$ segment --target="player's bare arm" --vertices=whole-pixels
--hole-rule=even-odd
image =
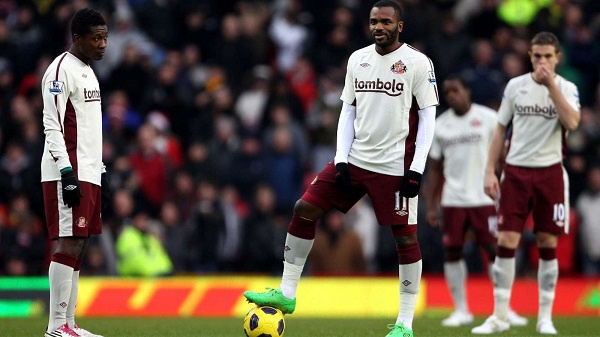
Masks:
[[[568,131],[572,131],[576,129],[580,121],[580,112],[572,107],[567,101],[562,93],[553,79],[547,87],[549,91],[550,97],[554,104],[557,111],[558,117],[561,123]]]
[[[434,159],[430,157],[428,165],[429,170],[427,177],[427,183],[425,186],[425,192],[427,211],[426,215],[428,223],[433,227],[437,227],[439,224],[439,198],[442,187],[443,175],[443,163],[442,159]]]
[[[484,189],[485,193],[496,201],[500,192],[500,188],[497,176],[496,175],[496,168],[503,148],[507,127],[499,123],[498,124],[493,134],[488,156],[488,160],[485,171]]]

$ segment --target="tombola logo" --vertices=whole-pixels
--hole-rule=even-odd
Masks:
[[[379,78],[375,80],[361,80],[355,79],[355,92],[375,92],[384,93],[390,96],[397,96],[401,95],[403,91],[404,84],[403,82],[399,82],[395,79],[391,81],[384,81]]]

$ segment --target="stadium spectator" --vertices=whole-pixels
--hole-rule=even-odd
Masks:
[[[195,192],[196,190],[196,178],[191,174],[185,170],[179,170],[173,173],[172,188],[167,199],[169,201],[173,203],[177,209],[179,221],[185,222],[191,216],[196,200]]]
[[[509,330],[508,307],[515,275],[515,252],[520,240],[528,213],[533,212],[534,228],[540,259],[538,269],[539,304],[536,331],[543,334],[557,334],[552,321],[552,309],[558,276],[558,264],[555,253],[559,234],[569,231],[569,202],[566,196],[568,185],[568,177],[562,165],[564,153],[562,138],[565,132],[576,129],[580,120],[580,107],[577,86],[554,72],[561,58],[559,41],[553,33],[542,32],[535,35],[531,41],[530,60],[534,70],[511,80],[506,87],[498,115],[498,122],[491,142],[485,174],[485,193],[495,200],[499,199],[498,224],[498,251],[492,269],[494,288],[494,313],[481,325],[472,329],[472,333],[484,335]],[[504,177],[501,186],[495,173],[504,144],[509,122],[512,130],[511,142],[503,172]]]
[[[109,92],[115,92],[124,91],[128,99],[133,107],[139,108],[151,77],[148,69],[144,64],[144,57],[139,48],[135,43],[131,42],[123,46],[123,59],[112,69],[106,82],[106,86]]]
[[[164,229],[164,247],[173,265],[173,273],[184,273],[191,269],[190,252],[190,247],[192,243],[190,239],[191,229],[188,223],[184,222],[177,204],[171,201],[167,201],[161,206],[160,221]]]
[[[214,165],[215,171],[218,178],[217,183],[223,183],[228,182],[228,180],[235,176],[234,171],[236,169],[233,165],[236,154],[240,151],[241,142],[240,137],[237,131],[237,121],[228,114],[224,113],[219,117],[215,117],[214,132],[214,137],[208,142],[208,156]]]
[[[38,18],[38,14],[32,3],[22,2],[17,7],[16,14],[12,23],[12,30],[11,37],[17,48],[17,53],[19,56],[16,72],[20,75],[26,74],[34,70],[38,59],[42,52],[43,42],[43,34],[42,27]],[[61,46],[65,47],[65,44],[59,43]]]
[[[200,272],[218,272],[222,266],[222,262],[220,254],[222,245],[225,240],[226,232],[226,217],[223,206],[219,201],[219,189],[215,182],[208,180],[201,180],[198,184],[196,191],[196,204],[193,212],[190,218],[193,230],[191,236],[193,239],[193,245],[191,249],[193,260],[193,271]]]
[[[594,164],[589,171],[587,177],[587,187],[578,200],[576,206],[579,215],[580,223],[580,232],[579,241],[583,247],[581,259],[583,273],[591,278],[600,274],[600,245],[598,245],[597,238],[600,237],[600,222],[597,221],[600,217],[600,165]]]
[[[129,161],[135,175],[143,201],[146,205],[141,205],[151,214],[155,213],[165,199],[167,190],[168,168],[168,163],[166,158],[157,149],[157,142],[158,132],[153,125],[147,123],[139,128],[137,147],[135,151],[129,155]]]
[[[499,70],[499,63],[492,45],[489,40],[478,40],[473,43],[472,61],[462,72],[462,74],[472,90],[472,101],[476,103],[494,108],[498,106],[501,98],[504,81],[502,74]]]
[[[146,117],[147,122],[155,127],[157,131],[156,147],[165,159],[166,158],[171,170],[179,168],[183,163],[183,156],[180,140],[171,131],[170,121],[164,114],[159,111],[151,111]]]
[[[236,174],[231,178],[231,182],[244,200],[252,200],[255,188],[259,184],[267,181],[269,177],[268,173],[269,169],[266,159],[265,151],[261,142],[257,137],[251,136],[247,136],[242,139],[240,151],[236,152],[233,162],[233,166],[240,172],[245,172],[242,174]]]
[[[366,265],[360,238],[356,233],[349,228],[344,218],[344,214],[338,211],[333,211],[326,214],[316,232],[314,245],[311,250],[311,260],[308,265],[311,275],[340,275],[345,276],[363,274],[367,271]]]
[[[271,274],[279,272],[281,261],[281,241],[285,239],[286,227],[279,219],[278,211],[276,207],[276,197],[274,191],[269,185],[263,184],[259,184],[256,188],[254,193],[251,212],[244,222],[243,227],[243,233],[242,254],[244,257],[242,261],[243,270],[251,272],[263,272]]]
[[[2,253],[0,256],[0,273],[5,275],[14,276],[39,275],[43,273],[44,263],[44,259],[46,251],[45,244],[45,237],[43,233],[43,222],[32,211],[30,207],[28,197],[24,194],[18,193],[12,195],[9,205],[8,213],[6,219],[0,219],[0,249]]]
[[[329,162],[331,157],[335,155],[335,136],[341,105],[339,98],[342,92],[341,77],[344,74],[335,70],[331,70],[319,78],[319,85],[318,96],[308,113],[305,124],[309,134],[310,142],[308,146],[311,153],[309,165],[311,172],[317,172]]]
[[[233,92],[237,93],[240,91],[242,82],[251,71],[256,64],[256,58],[253,54],[254,50],[250,41],[242,36],[240,26],[240,16],[232,14],[227,14],[222,20],[221,30],[219,38],[219,43],[212,46],[210,58],[213,62],[219,65],[224,69],[227,79],[227,83]]]
[[[247,216],[248,212],[245,208],[244,202],[240,198],[239,193],[233,185],[226,185],[219,190],[220,194],[218,200],[219,204],[223,211],[224,216],[225,234],[218,248],[220,270],[224,272],[233,272],[239,270],[238,266],[240,255],[242,235],[243,217]]]
[[[135,214],[131,220],[131,224],[126,224],[122,231],[116,239],[115,247],[117,254],[117,271],[120,276],[140,276],[147,277],[166,276],[171,274],[173,270],[173,265],[165,248],[160,238],[160,224],[151,218],[147,213],[140,211]]]
[[[0,158],[0,200],[7,201],[13,198],[14,194],[18,192],[29,192],[40,191],[34,187],[39,182],[32,179],[39,177],[33,172],[39,169],[33,166],[33,160],[25,150],[23,143],[12,141],[6,145],[6,152]]]
[[[427,155],[432,140],[435,120],[435,106],[439,104],[433,66],[429,58],[409,45],[398,40],[403,27],[403,15],[401,6],[395,1],[383,0],[374,4],[370,11],[369,28],[375,43],[354,52],[349,58],[344,89],[341,98],[343,105],[338,127],[336,156],[317,176],[301,198],[295,204],[293,216],[288,228],[284,251],[284,268],[280,288],[263,293],[248,291],[243,294],[249,301],[257,304],[274,306],[286,313],[294,313],[296,302],[296,291],[301,274],[315,238],[317,220],[334,208],[346,212],[367,193],[371,197],[379,224],[390,227],[396,241],[400,284],[400,306],[396,324],[391,325],[388,336],[413,336],[412,324],[421,277],[421,254],[416,234],[417,198]],[[381,82],[381,87],[368,87],[372,82]],[[396,61],[390,68],[390,60]]]
[[[200,142],[194,142],[188,146],[186,160],[182,169],[191,175],[196,182],[202,179],[217,180],[219,175],[218,170],[212,158],[210,158],[208,146],[204,143]]]
[[[138,49],[140,54],[148,58],[152,57],[158,48],[154,42],[148,38],[147,34],[135,26],[135,18],[134,13],[129,10],[121,9],[112,14],[111,37],[111,48],[107,49],[104,62],[95,66],[99,80],[104,82],[111,73],[122,61],[125,55],[126,48],[130,45],[134,46]]]
[[[436,128],[432,145],[429,155],[428,171],[426,188],[427,220],[432,227],[442,226],[443,235],[444,255],[444,275],[454,303],[454,310],[448,318],[442,320],[442,326],[455,327],[473,324],[473,316],[469,309],[466,296],[467,265],[463,255],[464,245],[468,229],[472,230],[479,245],[486,254],[489,261],[493,261],[496,253],[497,216],[494,201],[484,193],[483,182],[488,148],[496,123],[496,112],[489,108],[471,102],[470,89],[465,79],[459,76],[451,75],[443,82],[443,92],[450,109],[444,111],[436,120]],[[508,316],[512,326],[526,325],[527,320],[511,311]]]
[[[273,18],[269,27],[269,34],[274,44],[278,47],[276,51],[276,62],[278,71],[283,74],[288,72],[296,61],[303,53],[309,38],[309,31],[300,20],[302,17],[302,2],[298,0],[291,0],[277,3],[278,7],[273,14]]]
[[[266,149],[265,159],[267,170],[268,181],[275,191],[277,203],[277,207],[286,210],[291,209],[295,201],[300,196],[304,174],[303,167],[299,156],[294,147],[295,144],[293,135],[290,129],[284,126],[276,126],[269,130],[268,139],[265,143]]]
[[[439,32],[435,32],[427,39],[426,49],[432,60],[436,66],[436,73],[438,80],[443,81],[449,75],[466,66],[471,54],[469,48],[471,41],[469,36],[461,33],[459,24],[456,19],[449,13],[442,17]]]
[[[359,236],[362,248],[363,255],[366,263],[367,272],[371,273],[376,271],[376,263],[375,259],[378,246],[377,238],[380,227],[377,223],[377,218],[373,212],[373,208],[368,198],[364,197],[358,201],[346,215],[345,221],[351,230],[353,231]],[[388,238],[390,234],[386,232]]]
[[[258,65],[253,68],[251,77],[249,87],[240,93],[235,104],[235,114],[240,121],[240,125],[244,134],[258,136],[261,131],[263,116],[269,95],[269,82],[272,76],[272,71],[267,65]]]

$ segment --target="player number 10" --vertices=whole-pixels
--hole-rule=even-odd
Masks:
[[[565,219],[565,208],[563,203],[558,203],[553,205],[553,221],[564,221]]]

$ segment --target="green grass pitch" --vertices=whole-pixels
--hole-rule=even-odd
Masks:
[[[185,337],[243,337],[243,318],[85,318],[77,321],[83,327],[107,337],[166,337],[170,336]],[[293,315],[287,315],[285,337],[366,337],[371,336],[384,337],[388,331],[386,327],[394,319],[322,319],[294,318]],[[561,337],[600,336],[600,319],[596,317],[555,317],[555,325]],[[47,323],[45,316],[38,318],[8,319],[0,319],[0,337],[42,337]],[[440,323],[441,317],[426,316],[415,319],[414,326],[415,337],[456,336],[471,336],[470,331],[471,327],[457,328],[441,328]],[[535,331],[535,317],[530,317],[530,322],[527,327],[513,328],[509,331],[498,336],[540,337]],[[475,324],[483,323],[484,317],[477,317]]]

